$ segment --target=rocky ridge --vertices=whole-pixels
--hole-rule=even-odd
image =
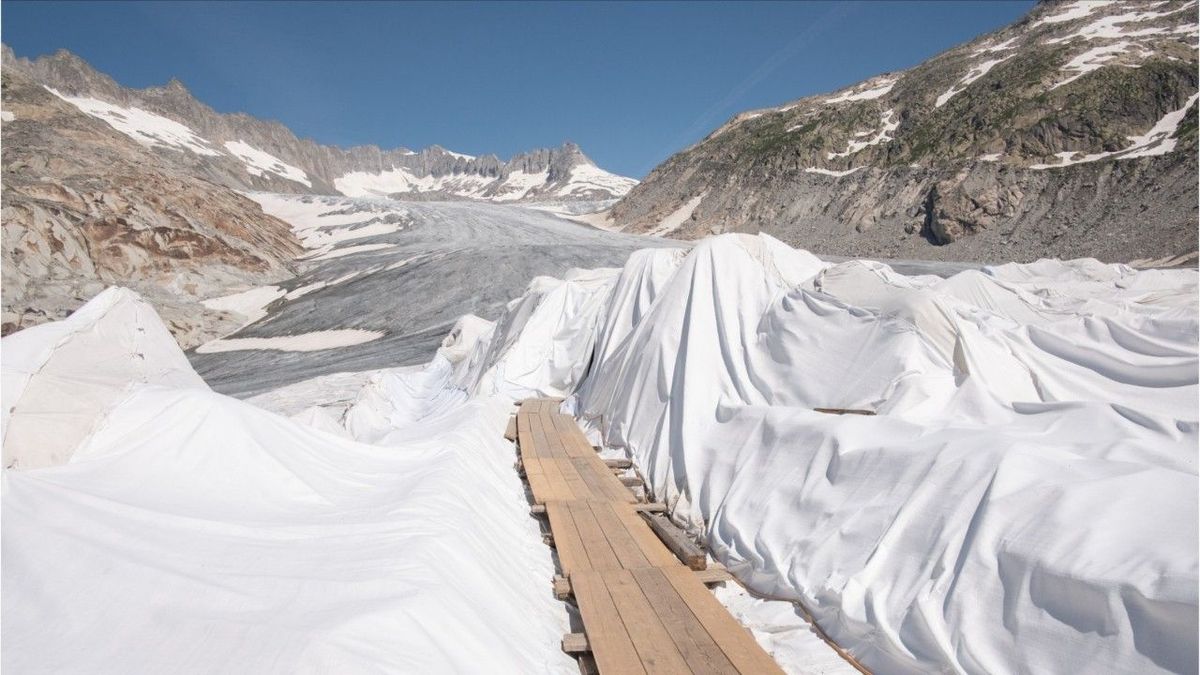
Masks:
[[[4,72],[2,80],[2,222],[3,333],[62,318],[109,285],[120,283],[148,297],[185,348],[237,328],[242,318],[225,312],[207,310],[199,302],[237,287],[253,286],[292,277],[295,257],[303,250],[287,223],[263,213],[258,204],[229,189],[197,177],[57,97],[19,73]]]
[[[781,106],[738,114],[699,143],[666,160],[611,210],[610,222],[626,230],[690,239],[726,231],[768,232],[794,245],[829,254],[878,257],[996,261],[1092,256],[1111,261],[1157,261],[1189,256],[1197,250],[1197,4],[1193,1],[1044,1],[1017,23],[952,49],[906,71],[887,73],[832,94],[806,97]]]
[[[618,198],[637,182],[602,170],[573,143],[517,155],[506,162],[493,155],[475,157],[454,152],[436,145],[417,151],[402,147],[386,151],[371,145],[344,149],[299,138],[283,124],[240,113],[220,114],[194,97],[179,80],[141,90],[124,87],[65,49],[34,60],[19,58],[5,45],[2,49],[3,70],[19,73],[44,86],[84,112],[104,121],[197,176],[237,190],[426,199],[474,199],[498,201],[584,200],[591,201]]]

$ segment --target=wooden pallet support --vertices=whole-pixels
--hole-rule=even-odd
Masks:
[[[814,408],[813,411],[827,414],[844,415],[848,414],[855,415],[873,416],[877,413],[871,410],[857,409],[831,408]]]
[[[547,511],[545,504],[535,504],[530,506],[530,511],[531,515],[540,516],[546,515]]]
[[[568,654],[577,655],[590,652],[591,648],[585,633],[570,633],[564,635],[561,643],[563,651]]]
[[[689,539],[684,531],[672,523],[665,515],[654,513],[642,513],[643,517],[647,520],[651,528],[668,549],[683,563],[693,570],[704,570],[707,566],[707,558],[703,551],[693,542]]]
[[[627,487],[642,487],[644,484],[643,480],[637,476],[618,476],[621,483]]]
[[[559,600],[565,600],[572,595],[569,579],[565,577],[556,575],[553,581],[554,597]]]
[[[658,502],[649,502],[634,505],[633,510],[644,513],[664,513],[668,510],[665,504]]]
[[[723,567],[710,566],[706,569],[702,570],[697,570],[695,573],[698,580],[705,585],[720,583],[733,580],[733,576]]]
[[[516,442],[518,434],[517,429],[517,418],[515,414],[509,418],[504,436],[505,439],[511,442]]]
[[[632,465],[632,461],[627,458],[604,459],[605,464],[611,468],[618,469],[629,469]]]

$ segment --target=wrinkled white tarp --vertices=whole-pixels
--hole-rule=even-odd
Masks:
[[[105,412],[120,401],[131,387],[149,382],[174,387],[207,390],[207,386],[193,370],[152,307],[130,290],[110,287],[63,321],[44,324],[15,333],[3,339],[3,367],[0,371],[2,408],[3,466],[29,469],[66,463],[82,440],[103,420]]]
[[[627,449],[676,518],[702,529],[714,554],[759,592],[803,601],[828,633],[875,672],[1196,672],[1197,643],[1197,276],[1194,271],[1146,272],[1089,261],[1005,265],[944,279],[902,276],[879,262],[827,264],[765,236],[724,235],[689,251],[639,251],[621,271],[572,272],[563,280],[540,278],[493,324],[464,319],[427,370],[372,374],[346,410],[299,408],[303,425],[196,387],[138,385],[100,421],[66,466],[4,474],[4,664],[13,668],[104,671],[465,671],[536,672],[574,668],[557,647],[567,620],[544,586],[553,569],[499,436],[512,396],[572,394],[567,403],[610,447]],[[878,416],[824,416],[815,407],[869,408]]]
[[[75,421],[85,414],[73,392],[101,392],[85,399],[97,418],[83,441],[52,466],[3,474],[3,671],[12,672],[163,673],[571,672],[578,668],[558,645],[569,628],[563,607],[548,590],[555,569],[513,470],[513,447],[500,436],[512,408],[511,400],[448,395],[449,361],[440,357],[423,370],[379,375],[349,410],[350,428],[375,446],[309,426],[210,391],[199,382],[170,337],[130,292],[103,294],[63,324],[46,326],[48,357],[28,331],[2,341],[4,378],[26,376],[24,396],[16,395],[6,452],[20,424],[38,422],[56,410],[40,391],[57,386],[58,403]],[[318,409],[299,413],[325,427],[341,424]],[[112,349],[89,354],[75,350],[83,343]],[[172,373],[149,385],[147,373]],[[25,405],[35,393],[39,406]]]
[[[950,277],[906,277],[879,263],[851,262],[831,267],[765,236],[726,235],[701,242],[684,258],[676,251],[644,251],[633,256],[610,289],[595,287],[607,303],[593,336],[591,368],[582,378],[562,367],[543,379],[542,393],[576,390],[568,405],[597,428],[608,446],[627,449],[677,518],[704,529],[716,556],[762,593],[804,601],[827,632],[876,672],[1196,672],[1197,645],[1197,276],[1195,271],[1143,272],[1088,260],[1008,265]],[[529,320],[499,319],[486,362],[458,373],[485,390],[504,387],[477,373],[506,373],[506,353],[545,352],[565,340],[578,352],[577,328],[538,319],[538,306],[564,303],[569,291],[536,289],[514,305]],[[816,407],[867,408],[879,416],[833,416],[813,412]]]

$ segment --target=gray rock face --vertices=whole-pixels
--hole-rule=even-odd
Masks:
[[[631,232],[670,230],[668,236],[689,239],[724,231],[766,231],[795,245],[830,254],[873,257],[995,261],[1088,256],[1114,261],[1173,256],[1196,251],[1197,196],[1197,6],[1184,0],[1150,3],[1123,0],[1111,3],[1043,2],[1019,22],[950,50],[910,70],[881,75],[837,93],[801,99],[782,106],[739,114],[701,142],[664,162],[611,209],[613,222]]]
[[[152,147],[156,153],[178,155],[172,158],[197,176],[233,189],[316,194],[346,193],[352,196],[391,196],[400,198],[439,199],[465,198],[506,201],[613,199],[621,196],[637,182],[602,171],[573,143],[517,155],[505,163],[496,156],[468,157],[434,145],[418,152],[403,147],[389,150],[367,145],[344,149],[298,138],[284,125],[240,113],[221,114],[194,98],[182,83],[175,79],[164,86],[137,90],[123,87],[66,50],[34,60],[19,58],[6,45],[2,47],[3,69],[20,74],[69,98],[89,97],[124,109],[141,109],[183,125],[203,140],[211,155],[173,147]],[[225,144],[236,143],[243,153],[261,153],[303,173],[304,181],[250,163]],[[355,173],[361,180],[339,183],[339,179]],[[541,181],[529,181],[529,174],[540,176]],[[600,180],[586,180],[599,174]]]
[[[110,284],[134,288],[150,300],[185,348],[237,327],[239,318],[204,308],[198,301],[227,293],[229,288],[252,286],[288,278],[295,272],[293,259],[303,250],[288,224],[264,214],[258,204],[226,188],[197,178],[181,167],[75,108],[18,73],[3,73],[2,178],[2,256],[3,334],[65,316]]]

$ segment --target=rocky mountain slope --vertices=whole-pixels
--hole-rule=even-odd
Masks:
[[[630,232],[650,232],[688,240],[723,231],[765,231],[798,246],[829,254],[989,261],[1088,256],[1114,261],[1157,259],[1189,254],[1197,250],[1197,6],[1195,1],[1082,0],[1075,2],[1043,2],[1017,23],[950,50],[907,71],[887,73],[844,90],[738,115],[698,144],[668,159],[611,210],[610,221]]]
[[[150,299],[185,348],[236,328],[241,319],[227,312],[206,310],[198,301],[240,286],[260,284],[292,277],[295,258],[303,249],[287,223],[265,214],[257,204],[234,191],[190,174],[182,167],[55,96],[23,75],[5,70],[2,85],[2,235],[3,333],[62,318],[112,283],[132,287]]]
[[[202,302],[290,278],[305,264],[295,258],[305,251],[289,224],[266,214],[241,192],[256,191],[430,200],[471,199],[498,202],[547,202],[581,208],[621,196],[636,182],[601,170],[573,144],[521,154],[504,163],[495,156],[470,157],[435,146],[416,152],[403,148],[385,151],[371,146],[341,149],[298,138],[283,125],[242,114],[219,114],[193,97],[179,81],[143,90],[127,89],[67,51],[32,61],[16,57],[6,45],[3,51],[3,265],[3,334],[65,316],[111,283],[135,288],[156,307],[185,349],[237,329],[247,319],[240,312]]]
[[[418,152],[403,147],[387,151],[371,145],[344,149],[298,138],[284,125],[239,113],[221,114],[194,98],[179,80],[142,90],[125,88],[66,50],[34,60],[19,58],[5,45],[2,51],[4,71],[24,74],[91,116],[96,117],[159,154],[168,155],[195,175],[238,190],[430,199],[476,199],[494,201],[596,201],[622,197],[637,181],[601,170],[573,143],[517,155],[506,162],[493,155],[475,157],[432,146]]]

